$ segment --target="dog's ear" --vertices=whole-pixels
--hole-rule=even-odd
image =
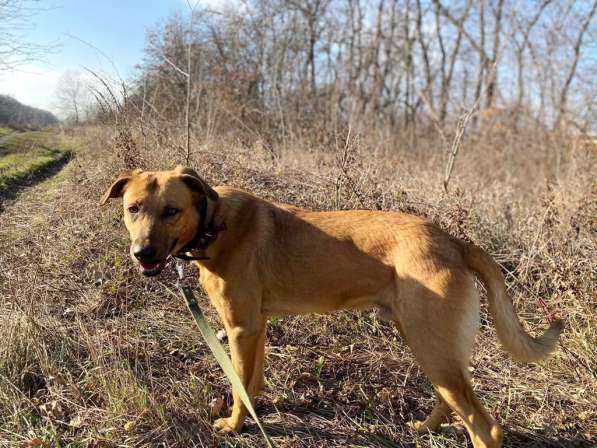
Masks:
[[[211,188],[204,179],[199,176],[196,171],[192,169],[187,167],[177,166],[175,169],[176,172],[180,173],[180,179],[190,188],[200,194],[204,194],[209,200],[216,201],[219,197],[216,191]]]
[[[125,188],[127,183],[137,174],[141,172],[141,170],[135,170],[133,171],[128,171],[122,172],[119,176],[106,191],[102,197],[100,201],[100,205],[105,205],[109,199],[114,198],[122,197]]]

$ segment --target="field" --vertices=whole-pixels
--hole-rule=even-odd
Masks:
[[[172,268],[157,279],[140,278],[128,257],[128,241],[119,204],[99,208],[99,197],[125,163],[148,168],[166,168],[182,162],[184,154],[172,147],[142,146],[127,153],[111,129],[80,128],[61,148],[76,148],[76,153],[57,173],[34,184],[13,186],[0,217],[0,446],[93,447],[148,446],[249,447],[264,446],[258,430],[250,420],[243,434],[221,438],[210,429],[217,399],[230,403],[229,384],[200,338],[182,302],[174,301],[164,288],[175,280]],[[595,145],[590,142],[553,143],[563,151],[554,182],[554,164],[519,154],[514,143],[473,142],[462,149],[448,194],[442,190],[444,159],[436,150],[411,154],[347,136],[326,147],[293,146],[276,148],[276,158],[259,142],[247,146],[221,138],[198,142],[190,163],[213,184],[233,185],[270,199],[318,210],[365,208],[406,211],[428,217],[456,236],[479,243],[502,265],[518,313],[532,333],[538,334],[555,315],[567,319],[561,346],[552,358],[537,366],[514,363],[499,345],[483,299],[482,326],[471,366],[479,398],[504,427],[506,447],[590,447],[597,441],[595,257],[596,220]],[[461,447],[470,442],[457,419],[437,434],[417,435],[407,423],[428,413],[433,405],[433,391],[394,327],[377,319],[374,312],[344,312],[333,315],[275,319],[269,324],[265,391],[256,404],[267,430],[279,447]],[[31,149],[31,162],[21,161],[19,152],[10,152],[14,165],[36,166],[41,157],[57,157],[53,149]],[[31,134],[21,137],[20,147],[41,148],[37,136]],[[212,325],[219,330],[219,322],[204,296],[197,290]]]

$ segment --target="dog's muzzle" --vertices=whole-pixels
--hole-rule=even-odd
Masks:
[[[139,261],[139,265],[141,270],[141,273],[145,276],[149,277],[157,275],[161,273],[167,262],[167,260],[162,262],[154,262],[150,263]]]

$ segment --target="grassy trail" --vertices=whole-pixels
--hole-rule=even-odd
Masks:
[[[31,186],[50,177],[58,172],[63,165],[69,160],[77,149],[76,143],[68,139],[57,130],[29,131],[25,132],[9,131],[5,128],[0,128],[0,211],[6,201],[13,199],[21,192],[23,188]]]

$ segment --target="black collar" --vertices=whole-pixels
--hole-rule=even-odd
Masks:
[[[203,256],[192,256],[185,254],[188,252],[199,249],[200,250],[205,250],[217,239],[219,232],[226,229],[226,224],[218,225],[214,223],[213,219],[207,222],[208,203],[207,199],[204,195],[199,202],[199,210],[200,220],[198,228],[195,235],[191,241],[184,246],[175,254],[173,256],[180,259],[188,261],[201,260],[209,260],[209,257]]]

